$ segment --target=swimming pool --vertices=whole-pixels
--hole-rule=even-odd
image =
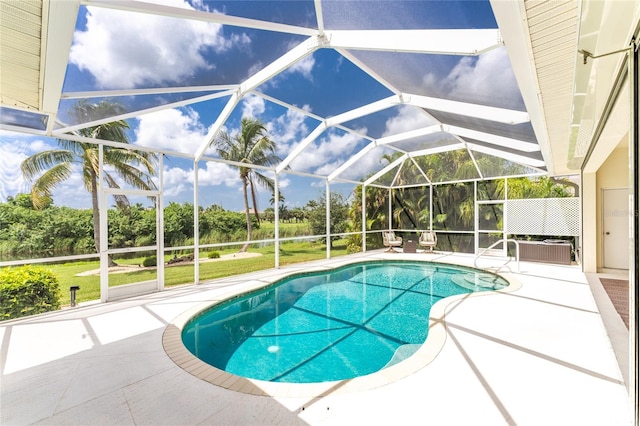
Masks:
[[[343,380],[370,374],[391,366],[409,357],[423,345],[429,333],[429,317],[432,306],[440,300],[457,295],[505,288],[509,283],[499,276],[470,268],[420,261],[375,261],[351,264],[333,270],[293,275],[255,292],[237,297],[206,310],[188,321],[182,330],[182,341],[189,351],[204,362],[234,375],[271,382],[312,383]]]

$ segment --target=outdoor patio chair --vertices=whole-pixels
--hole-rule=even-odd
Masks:
[[[383,231],[383,243],[385,247],[388,247],[388,251],[387,249],[386,252],[395,252],[394,247],[398,247],[402,246],[402,241],[403,241],[402,237],[396,236],[395,235],[394,231]]]
[[[420,237],[419,240],[419,244],[420,246],[425,248],[425,253],[428,246],[430,252],[433,252],[435,245],[436,247],[437,241],[437,236],[435,232],[431,231],[425,231],[427,232],[422,232]]]

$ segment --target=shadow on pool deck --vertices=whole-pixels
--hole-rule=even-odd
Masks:
[[[431,364],[406,377],[369,391],[345,392],[343,383],[337,384],[322,398],[295,397],[279,398],[249,395],[215,386],[184,371],[167,356],[161,342],[166,326],[182,313],[204,303],[222,299],[245,281],[257,282],[269,276],[345,262],[341,259],[311,263],[284,270],[268,271],[191,287],[172,288],[163,292],[110,303],[87,306],[0,323],[2,384],[1,388],[1,424],[68,424],[313,424],[356,425],[433,423],[438,425],[523,424],[629,425],[628,397],[607,336],[584,275],[576,268],[547,265],[522,265],[523,274],[514,274],[523,286],[515,293],[468,298],[446,310],[446,342]],[[375,252],[369,258],[435,258],[439,255],[383,254]],[[473,257],[447,254],[446,258],[470,266]]]

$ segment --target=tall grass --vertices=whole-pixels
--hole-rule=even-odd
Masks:
[[[202,236],[200,240],[200,244],[208,244],[245,241],[247,236],[245,228],[232,233],[223,233],[214,231]],[[311,228],[308,222],[302,222],[298,223],[279,223],[279,234],[280,238],[287,238],[301,236],[308,236],[312,235]],[[261,222],[260,227],[252,230],[252,240],[266,240],[275,238],[275,223],[267,222]],[[185,241],[184,244],[173,244],[176,245],[188,245],[193,243],[191,238],[191,242]]]

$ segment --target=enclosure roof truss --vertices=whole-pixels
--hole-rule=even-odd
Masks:
[[[23,33],[41,26],[40,77],[34,90],[41,94],[38,104],[10,96],[6,88],[11,84],[26,84],[17,72],[3,77],[2,94],[3,112],[22,111],[41,114],[46,123],[45,128],[23,125],[17,120],[0,123],[2,129],[62,138],[76,138],[80,129],[119,120],[128,120],[170,109],[178,109],[214,100],[222,101],[223,105],[198,147],[189,157],[197,162],[211,159],[211,146],[241,103],[251,96],[258,96],[266,101],[302,115],[315,124],[310,131],[294,144],[273,171],[278,174],[287,170],[338,182],[356,182],[381,185],[375,181],[395,167],[404,168],[403,161],[409,161],[416,169],[421,180],[432,182],[420,165],[419,157],[463,149],[467,151],[481,180],[483,173],[474,153],[482,153],[544,172],[546,168],[543,151],[533,130],[545,127],[541,112],[498,107],[489,100],[485,103],[409,90],[375,58],[407,58],[418,61],[431,57],[449,58],[460,66],[459,57],[471,61],[504,46],[505,42],[499,28],[433,28],[415,23],[406,28],[365,27],[329,24],[332,14],[326,11],[341,6],[320,0],[314,0],[315,22],[311,25],[302,25],[228,14],[194,7],[179,7],[140,1],[71,0],[63,2],[43,0],[40,21],[24,23]],[[289,49],[254,70],[242,81],[204,85],[188,85],[63,91],[63,84],[72,44],[78,13],[83,13],[87,7],[143,16],[166,17],[193,22],[221,25],[234,31],[256,31],[299,38]],[[316,108],[302,108],[300,103],[284,99],[265,90],[276,79],[286,85],[289,70],[321,51],[331,51],[345,59],[358,71],[391,94],[360,102],[353,97],[347,104],[357,106],[339,111],[340,102],[335,102],[331,113],[316,112]],[[186,95],[173,101],[81,123],[63,123],[59,116],[61,101],[107,98]],[[347,154],[336,168],[322,175],[291,168],[304,152],[330,132],[338,131],[363,140],[359,148]],[[424,124],[381,134],[369,133],[355,123],[380,115],[384,116],[411,108]],[[379,151],[383,153],[396,152],[400,157],[354,180],[345,174],[361,159]],[[24,48],[26,41],[16,38],[5,42],[16,48]],[[530,135],[521,140],[522,128]],[[307,104],[314,107],[314,99],[310,98]],[[536,104],[528,103],[527,108],[537,108]],[[532,122],[531,117],[540,118],[538,122]],[[426,4],[411,7],[430,7]]]

